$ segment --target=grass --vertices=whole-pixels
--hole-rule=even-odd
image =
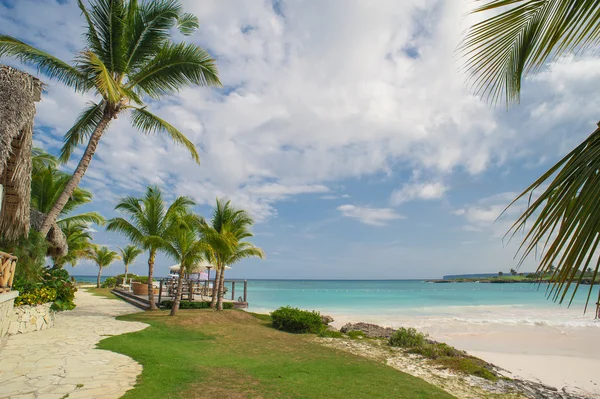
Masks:
[[[454,397],[419,379],[372,360],[322,346],[314,340],[314,335],[290,334],[272,329],[268,318],[237,311],[214,312],[209,310],[183,310],[173,319],[164,311],[140,313],[119,317],[120,320],[147,322],[151,326],[138,332],[111,337],[103,340],[98,344],[99,348],[114,351],[131,357],[144,366],[135,388],[127,392],[123,398],[322,398],[370,398],[449,399]]]
[[[115,299],[122,300],[111,292],[111,288],[97,288],[88,287],[82,289],[84,290],[92,294],[92,295],[104,297],[110,299]]]

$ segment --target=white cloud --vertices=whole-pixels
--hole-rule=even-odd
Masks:
[[[390,201],[392,205],[397,205],[414,200],[430,200],[442,198],[449,188],[448,186],[440,182],[428,182],[424,183],[407,183],[400,189],[395,191],[391,194]]]
[[[348,204],[337,207],[337,209],[341,212],[343,216],[355,219],[365,224],[377,226],[382,226],[386,224],[386,222],[399,219],[404,219],[405,217],[399,214],[394,210],[390,208],[381,208],[363,207]]]

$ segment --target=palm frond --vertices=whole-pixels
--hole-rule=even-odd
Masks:
[[[117,104],[124,95],[119,84],[115,79],[113,74],[114,70],[110,69],[109,66],[105,65],[98,55],[91,51],[87,50],[84,51],[77,57],[78,69],[82,71],[88,78],[94,82],[94,87],[104,99],[106,101],[111,104]]]
[[[87,25],[87,31],[85,34],[86,41],[90,49],[97,54],[102,54],[104,59],[107,58],[103,48],[99,37],[89,12],[85,6],[82,0],[77,0],[78,5],[86,21]]]
[[[125,56],[126,48],[124,32],[126,28],[125,24],[127,16],[127,12],[124,0],[91,0],[89,15],[102,47],[102,52],[97,53],[102,63],[111,71],[117,73],[123,73],[125,70]]]
[[[188,36],[193,34],[199,27],[199,22],[198,17],[194,15],[189,13],[184,13],[178,17],[177,26],[180,32],[184,35]]]
[[[26,64],[35,66],[41,72],[50,78],[58,81],[74,89],[79,92],[83,92],[87,90],[91,87],[83,75],[77,69],[65,62],[51,55],[10,36],[0,34],[0,58],[5,57],[13,57]]]
[[[109,220],[106,226],[106,230],[109,231],[117,232],[125,236],[132,242],[140,246],[145,249],[151,249],[146,244],[145,235],[133,224],[122,218],[118,217]]]
[[[58,159],[54,156],[48,153],[44,150],[38,147],[32,147],[32,175],[40,171],[49,167],[52,168],[56,168],[58,165]]]
[[[190,153],[196,162],[200,161],[198,153],[194,144],[182,133],[173,126],[167,122],[143,108],[132,107],[131,116],[132,125],[147,134],[156,134],[160,133],[169,135],[173,141],[184,146]]]
[[[119,248],[121,255],[121,257],[125,265],[129,265],[134,262],[137,257],[143,252],[142,249],[141,249],[136,246],[132,245],[128,245],[124,247],[126,248]]]
[[[157,98],[163,95],[175,92],[182,88],[190,85],[213,86],[221,86],[215,61],[207,51],[196,45],[183,43],[176,44],[170,43],[165,43],[152,59],[138,72],[130,77],[129,87],[143,91],[152,98]]]
[[[103,101],[99,103],[92,103],[87,106],[78,117],[74,124],[65,135],[63,141],[63,145],[61,149],[59,158],[62,163],[65,163],[69,160],[72,153],[77,146],[85,142],[91,135],[102,119],[104,107],[106,103]]]
[[[538,198],[529,205],[527,209],[511,228],[512,237],[518,232],[527,228],[526,224],[530,219],[536,218],[529,228],[519,249],[522,253],[520,263],[535,252],[539,244],[543,244],[543,249],[538,269],[540,273],[552,272],[551,287],[548,292],[549,297],[561,304],[570,292],[570,305],[583,279],[583,272],[577,277],[578,270],[581,265],[584,270],[590,266],[594,271],[594,277],[591,282],[586,303],[586,310],[595,282],[595,277],[600,268],[600,254],[597,249],[600,242],[600,208],[598,204],[600,197],[600,127],[581,144],[555,165],[522,193],[515,201],[528,196],[556,175]]]
[[[600,2],[584,0],[485,0],[485,4],[475,9],[474,13],[502,10],[496,14],[472,26],[459,49],[467,59],[465,67],[470,76],[474,90],[485,97],[489,102],[495,103],[504,98],[508,106],[519,101],[522,77],[530,72],[536,72],[547,62],[567,53],[583,51],[599,43],[600,37]]]
[[[68,223],[85,224],[89,224],[93,223],[101,226],[105,224],[106,220],[100,213],[96,212],[88,212],[65,217],[57,221],[58,226],[61,227],[65,224]]]

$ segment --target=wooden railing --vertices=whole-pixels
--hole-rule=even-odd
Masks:
[[[0,251],[0,293],[10,291],[12,287],[14,276],[14,274],[17,262],[17,257]]]

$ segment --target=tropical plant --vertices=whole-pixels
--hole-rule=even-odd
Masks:
[[[510,274],[513,276],[516,276],[517,275],[517,271],[515,269],[511,268],[510,270]]]
[[[168,228],[175,218],[189,213],[189,208],[195,204],[189,197],[178,197],[168,208],[163,199],[162,192],[158,186],[149,186],[144,196],[140,198],[129,196],[122,198],[115,208],[115,210],[122,212],[127,218],[117,217],[108,221],[107,230],[118,232],[124,235],[133,243],[149,253],[148,264],[148,282],[150,309],[155,311],[157,308],[154,299],[153,287],[152,283],[153,279],[154,265],[157,251],[164,250],[168,244],[166,240]]]
[[[67,240],[68,250],[67,254],[63,256],[54,256],[53,259],[54,268],[61,268],[68,263],[73,267],[76,266],[79,260],[84,258],[88,258],[93,249],[92,238],[91,234],[86,223],[80,223],[69,221],[67,221],[61,224],[61,229],[65,235]]]
[[[467,58],[466,67],[471,76],[475,90],[491,101],[496,102],[504,99],[509,106],[519,101],[522,79],[526,74],[538,72],[546,63],[566,54],[594,49],[600,38],[600,30],[596,28],[600,20],[600,2],[579,0],[486,0],[474,12],[493,12],[492,16],[476,24],[469,30],[461,48]],[[542,253],[538,269],[542,272],[551,271],[552,264],[556,263],[558,268],[552,271],[552,286],[548,293],[549,297],[562,303],[572,287],[571,303],[582,280],[582,275],[576,277],[579,266],[586,268],[592,265],[595,273],[587,295],[586,310],[600,265],[600,261],[597,249],[600,241],[600,208],[595,205],[600,201],[600,155],[600,128],[597,128],[587,139],[552,167],[515,199],[512,204],[522,198],[531,197],[538,188],[543,192],[532,202],[508,232],[513,235],[522,230],[527,232],[519,249],[521,256],[519,265],[541,245]],[[531,226],[526,223],[531,219],[535,219]]]
[[[229,201],[217,199],[210,223],[203,223],[201,230],[203,239],[212,249],[209,259],[216,267],[215,279],[212,297],[211,306],[219,310],[223,310],[224,278],[225,268],[245,258],[252,257],[264,258],[264,252],[253,244],[243,240],[253,236],[250,231],[253,221],[246,211],[234,208]]]
[[[211,250],[207,243],[199,239],[199,232],[204,221],[194,214],[187,214],[176,218],[167,230],[166,239],[167,242],[164,249],[167,255],[179,262],[179,269],[177,287],[173,305],[170,312],[170,316],[175,316],[179,308],[182,294],[183,279],[183,275],[192,271],[193,267],[205,258],[206,252]]]
[[[157,99],[191,85],[220,86],[215,60],[202,48],[194,44],[172,42],[172,32],[175,27],[184,35],[190,35],[198,28],[198,18],[191,14],[183,13],[180,0],[159,0],[139,2],[135,0],[90,0],[90,7],[86,8],[82,0],[77,1],[87,26],[84,49],[78,53],[72,65],[8,35],[0,35],[0,57],[14,57],[24,63],[33,65],[50,78],[55,79],[79,92],[94,93],[100,100],[90,104],[80,115],[70,130],[66,133],[61,153],[61,161],[66,162],[76,147],[87,140],[87,146],[79,163],[72,176],[53,205],[44,222],[40,231],[43,235],[47,234],[52,223],[56,220],[86,172],[100,140],[112,121],[123,112],[130,112],[132,126],[147,134],[159,133],[168,135],[174,142],[184,145],[198,162],[199,156],[193,143],[182,133],[166,121],[149,112],[142,97]]]
[[[97,288],[100,288],[101,284],[101,275],[103,267],[107,267],[112,263],[120,258],[118,253],[109,249],[108,246],[94,245],[92,251],[89,256],[91,260],[95,262],[99,269],[97,277]]]
[[[121,254],[121,258],[123,261],[125,267],[125,271],[123,279],[123,284],[125,284],[127,280],[128,268],[130,264],[134,262],[137,257],[143,252],[141,249],[136,246],[132,245],[128,245],[123,248],[119,248]]]
[[[499,271],[501,272],[498,272],[498,276],[501,277],[503,276],[503,272]]]

